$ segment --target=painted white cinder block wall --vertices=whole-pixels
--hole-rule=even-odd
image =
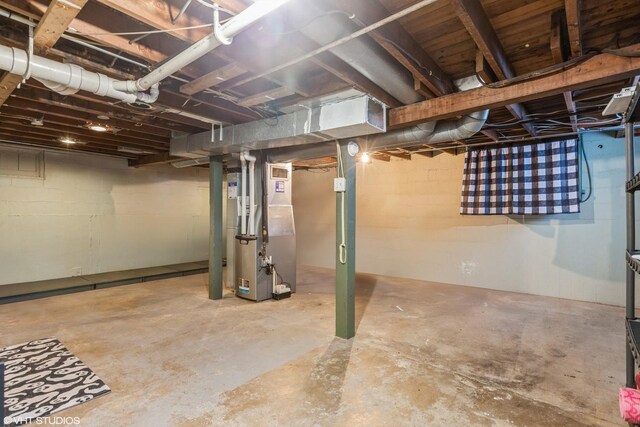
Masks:
[[[459,216],[460,192],[464,157],[443,154],[433,158],[414,157],[412,161],[394,159],[389,163],[377,161],[370,165],[358,165],[357,180],[357,271],[453,284],[465,285],[619,305],[624,304],[625,246],[624,141],[601,134],[587,134],[584,139],[593,177],[593,194],[590,200],[581,206],[581,214],[531,217],[483,216]],[[333,168],[327,173],[297,171],[294,176],[294,205],[297,230],[298,260],[299,264],[335,268],[335,199],[332,182],[335,172]]]
[[[51,152],[45,152],[45,179],[19,178],[0,176],[0,285],[70,276],[203,260],[208,259],[208,170],[199,168],[178,170],[170,166],[151,168],[130,169],[124,159]]]

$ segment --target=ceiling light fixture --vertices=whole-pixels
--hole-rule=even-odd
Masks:
[[[31,125],[36,126],[43,126],[44,124],[44,117],[40,117],[42,118],[31,118],[30,121]]]
[[[61,137],[57,140],[60,142],[66,144],[76,144],[77,142],[76,140],[70,137]]]
[[[103,124],[99,123],[87,122],[85,125],[85,127],[93,131],[98,132],[105,132],[110,131],[112,130],[110,126]]]

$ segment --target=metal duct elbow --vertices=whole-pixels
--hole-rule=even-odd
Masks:
[[[458,120],[451,122],[450,121],[440,122],[437,124],[433,133],[425,142],[434,143],[449,142],[469,138],[481,130],[487,119],[489,114],[489,110],[482,110],[462,117]]]

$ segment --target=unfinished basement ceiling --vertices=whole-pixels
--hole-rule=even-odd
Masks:
[[[412,0],[296,0],[235,38],[234,43],[211,52],[161,83],[159,100],[146,110],[83,92],[71,95],[56,94],[32,78],[15,89],[15,77],[4,75],[0,83],[0,139],[22,144],[108,154],[128,158],[133,166],[172,162],[168,142],[174,132],[195,133],[212,129],[202,118],[227,124],[238,124],[279,115],[282,108],[319,96],[354,87],[398,108],[402,103],[335,54],[327,52],[262,77],[255,76],[320,46],[301,32],[322,17],[351,15],[354,27],[369,25],[416,3]],[[569,59],[607,48],[621,48],[637,43],[637,23],[640,19],[640,2],[629,0],[537,0],[440,0],[363,37],[414,78],[416,92],[427,99],[451,93],[453,80],[478,73],[485,82],[521,76]],[[89,0],[71,21],[64,36],[40,52],[51,59],[74,64],[119,79],[136,79],[211,32],[212,10],[195,0],[178,16],[186,0],[139,0],[135,1]],[[611,95],[634,82],[626,80],[492,110],[482,132],[453,144],[463,149],[469,145],[536,136],[561,134],[602,123],[601,111]],[[0,9],[39,22],[52,2],[45,0],[0,0]],[[25,49],[28,36],[27,25],[0,16],[0,44]],[[419,146],[376,153],[374,158],[387,160],[392,156],[410,159],[411,154],[433,155],[435,146]],[[217,3],[235,14],[251,4],[250,0],[221,0]],[[148,34],[113,34],[167,30],[194,26],[189,30]],[[88,129],[88,123],[107,125],[107,132],[99,133]],[[67,136],[78,143],[68,146],[58,141]],[[300,16],[305,9],[320,11],[316,15]],[[486,64],[479,68],[476,63],[484,56]],[[568,114],[573,100],[576,115]],[[456,153],[451,144],[446,144],[447,152]],[[87,47],[88,42],[101,50]]]

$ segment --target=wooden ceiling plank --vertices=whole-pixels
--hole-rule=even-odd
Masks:
[[[89,0],[52,0],[39,22],[34,31],[33,37],[34,49],[38,54],[46,53],[57,41],[86,3]],[[17,76],[14,74],[5,73],[0,82],[0,107],[22,81],[22,76]]]
[[[609,54],[600,54],[588,59],[576,66],[560,72],[535,79],[528,80],[497,88],[491,88],[483,87],[432,99],[414,104],[392,109],[389,116],[389,127],[394,128],[406,126],[430,120],[436,120],[454,117],[487,108],[497,108],[511,104],[550,97],[571,90],[582,89],[621,80],[632,77],[640,73],[640,57],[625,57]],[[635,54],[640,52],[640,43],[624,48],[627,52]]]
[[[482,5],[479,0],[450,0],[452,6],[453,6],[458,17],[465,27],[493,71],[500,80],[512,79],[515,75],[513,68],[507,57],[502,44]],[[525,121],[528,119],[526,108],[522,105],[511,105],[506,107],[514,117],[519,121],[524,121],[522,125],[532,137],[538,135],[533,125]]]

